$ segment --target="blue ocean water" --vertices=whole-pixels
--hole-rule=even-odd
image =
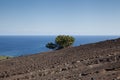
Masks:
[[[49,51],[50,50],[46,48],[45,45],[49,42],[54,42],[54,40],[56,36],[0,36],[0,55],[9,56],[18,56],[25,55],[34,54],[36,53]],[[120,36],[73,36],[75,37],[75,41],[74,46],[78,46],[84,44],[92,43],[101,41],[111,39],[119,38]]]

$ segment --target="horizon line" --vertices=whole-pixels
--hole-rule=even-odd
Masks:
[[[0,33],[0,36],[53,36],[64,35],[77,36],[120,36],[120,35],[82,35],[70,34],[60,34],[56,35],[58,34],[52,35],[45,35],[47,34],[43,35],[35,35],[31,34],[27,35],[1,35]]]

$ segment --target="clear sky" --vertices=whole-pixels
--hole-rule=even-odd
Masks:
[[[0,35],[57,35],[61,34],[76,35],[120,35],[120,0],[0,0]]]

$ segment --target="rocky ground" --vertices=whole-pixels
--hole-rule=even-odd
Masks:
[[[3,60],[0,61],[0,80],[120,80],[120,37],[119,39],[103,41],[101,42],[91,44],[83,45],[77,47],[73,47],[60,50],[42,53],[27,56],[23,56],[9,59]]]

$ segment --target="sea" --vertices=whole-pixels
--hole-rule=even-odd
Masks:
[[[13,56],[11,57],[22,56],[27,55],[34,54],[42,52],[52,51],[44,46],[49,42],[54,42],[56,37],[57,36],[0,36],[0,56]],[[72,36],[75,38],[75,42],[74,42],[73,46],[79,46],[85,44],[93,43],[101,41],[113,39],[120,38],[120,36]]]

